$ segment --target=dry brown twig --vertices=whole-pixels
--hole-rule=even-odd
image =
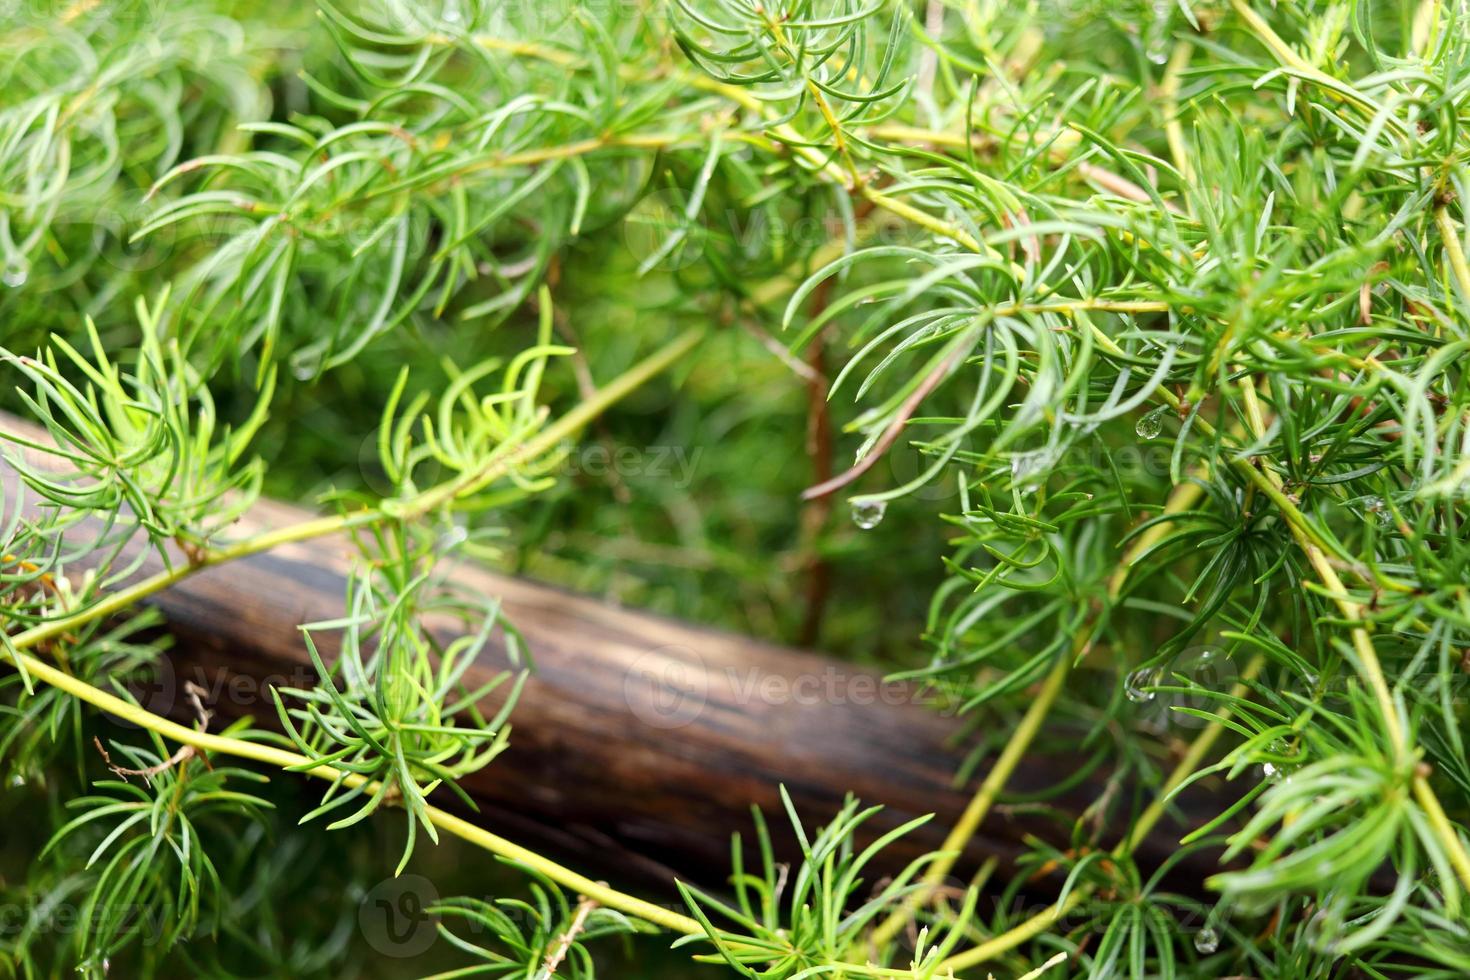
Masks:
[[[99,737],[93,736],[94,745],[110,771],[125,781],[130,776],[138,776],[149,782],[152,777],[185,763],[199,752],[192,745],[182,745],[168,758],[156,765],[140,769],[132,769],[114,765],[108,752]],[[201,732],[206,731],[212,714],[203,704],[202,697],[207,693],[203,688],[191,681],[185,681],[184,690],[196,713],[196,729]]]
[[[567,929],[558,939],[556,943],[548,952],[543,964],[541,976],[545,980],[549,980],[566,956],[575,940],[585,927],[587,919],[598,903],[584,896],[579,896],[579,901],[572,920]]]

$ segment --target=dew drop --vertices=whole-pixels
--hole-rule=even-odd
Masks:
[[[1140,439],[1150,440],[1156,438],[1162,430],[1164,413],[1168,410],[1164,407],[1159,407],[1140,417],[1135,426],[1135,433]]]
[[[1145,29],[1146,34],[1145,55],[1153,64],[1162,65],[1168,61],[1169,25],[1169,17],[1172,5],[1166,0],[1154,0],[1152,7],[1153,17]]]
[[[20,788],[26,786],[26,779],[21,773],[14,773],[9,779],[7,785],[11,788]]]
[[[1277,776],[1279,771],[1274,764],[1268,762],[1262,764],[1262,770],[1263,778],[1274,781]]]
[[[1125,693],[1129,700],[1138,703],[1152,701],[1155,697],[1155,692],[1147,689],[1158,683],[1158,671],[1150,669],[1140,669],[1129,674],[1125,682]]]
[[[1199,930],[1194,939],[1194,946],[1199,953],[1208,955],[1216,952],[1219,946],[1219,935],[1213,928],[1206,926]]]
[[[17,288],[24,285],[28,279],[29,265],[23,258],[14,258],[4,265],[4,270],[0,272],[0,280],[6,287]]]
[[[877,501],[859,498],[851,501],[851,513],[854,524],[860,529],[867,530],[874,528],[881,522],[886,512],[887,501]]]
[[[1366,511],[1377,519],[1379,524],[1389,526],[1394,522],[1393,514],[1387,503],[1382,497],[1371,496],[1365,499]]]

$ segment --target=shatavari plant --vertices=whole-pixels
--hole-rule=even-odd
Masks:
[[[9,446],[3,513],[1,762],[6,783],[0,962],[12,976],[396,976],[355,931],[350,825],[395,837],[385,874],[419,866],[452,837],[501,859],[509,872],[433,906],[457,976],[964,977],[1470,976],[1470,710],[1470,258],[1470,9],[1463,0],[1121,0],[434,0],[318,0],[312,10],[237,0],[14,0],[0,16],[0,318]],[[483,713],[464,672],[494,630],[510,639],[509,691],[535,666],[493,596],[466,594],[443,570],[463,556],[703,622],[836,650],[938,690],[973,720],[970,805],[941,850],[878,880],[856,801],[819,829],[790,807],[734,851],[724,888],[683,886],[659,905],[599,882],[451,813],[459,780],[515,750],[507,712]],[[160,717],[130,694],[170,656],[147,597],[203,569],[327,534],[349,534],[360,555],[338,618],[302,629],[317,682],[275,691],[263,716],[224,727],[192,690],[193,724]],[[1009,878],[954,879],[956,854],[997,807],[1049,822],[1045,800],[1011,800],[1007,781],[1031,752],[1063,744],[1110,773],[1103,795],[1064,828],[1070,848],[1036,842]],[[1205,780],[1234,801],[1178,839],[1179,856],[1212,849],[1221,860],[1202,903],[1132,856],[1183,788]],[[611,445],[661,439],[703,452],[686,481],[568,479],[569,441],[589,426]],[[263,493],[317,501],[320,518],[251,536],[235,523]],[[771,834],[795,835],[805,859],[791,868],[772,859]],[[462,638],[445,646],[424,622],[457,620]],[[1041,905],[1012,901],[1039,880],[1053,884]],[[304,808],[287,790],[308,782],[323,792]]]

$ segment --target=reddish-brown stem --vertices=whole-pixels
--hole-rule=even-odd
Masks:
[[[800,645],[811,645],[817,640],[830,588],[831,566],[822,558],[817,539],[830,518],[832,507],[830,497],[809,499],[802,512],[800,534],[805,554],[803,573],[806,580],[806,609],[798,640]],[[812,462],[813,480],[818,483],[830,480],[833,470],[833,436],[826,373],[826,330],[814,339],[806,353],[806,364],[812,373],[807,384],[808,405],[807,450]],[[827,305],[832,279],[823,281],[813,292],[813,315],[820,315]]]
[[[805,490],[802,495],[803,499],[812,500],[827,496],[855,481],[883,457],[896,441],[909,420],[928,395],[940,384],[964,353],[962,349],[957,349],[937,365],[901,405],[894,419],[884,431],[871,450],[851,468],[842,474]]]

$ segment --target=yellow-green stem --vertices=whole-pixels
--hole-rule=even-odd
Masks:
[[[1027,751],[1064,686],[1074,661],[1074,651],[1059,656],[1003,750],[976,793],[941,845],[938,857],[931,863],[918,888],[875,929],[870,941],[879,947],[891,941],[943,882]]]
[[[306,756],[276,747],[201,731],[176,723],[94,687],[31,655],[17,651],[12,654],[18,666],[32,676],[118,718],[169,739],[205,752],[231,756],[284,768],[310,766],[311,760]],[[607,907],[618,910],[673,931],[685,934],[702,934],[704,930],[696,920],[610,888],[434,806],[426,806],[426,816],[437,827],[506,858],[528,865],[552,880]],[[302,769],[308,776],[340,782],[350,788],[370,783],[365,777],[324,765]],[[369,784],[369,793],[377,787]]]
[[[1447,206],[1442,204],[1435,208],[1434,217],[1439,229],[1451,270],[1463,294],[1470,300],[1470,264],[1462,243],[1460,230],[1456,226]]]
[[[1170,796],[1200,765],[1224,730],[1224,722],[1232,712],[1228,704],[1215,711],[1216,719],[1201,732],[1167,777],[1155,799],[1134,824],[1130,832],[1113,850],[1114,857],[1124,857],[1130,854],[1163,816]],[[956,971],[972,967],[1011,950],[1048,929],[1080,904],[1091,892],[1090,885],[1083,883],[1074,888],[1065,898],[1007,931],[942,962],[938,969]],[[1248,684],[1264,667],[1264,658],[1257,656],[1249,662],[1231,692],[1232,698],[1241,698],[1249,691]]]
[[[1394,703],[1383,671],[1370,637],[1363,626],[1352,626],[1350,635],[1359,663],[1359,669],[1375,696],[1391,741],[1402,760],[1409,750],[1405,728]],[[1336,572],[1323,549],[1306,532],[1305,522],[1288,521],[1288,527],[1345,618],[1351,622],[1362,621],[1362,608],[1348,598],[1346,587]],[[1266,421],[1253,381],[1247,376],[1239,381],[1247,421],[1254,437],[1260,438],[1266,430]],[[1262,476],[1274,494],[1284,496],[1283,484],[1280,477],[1270,468],[1253,466],[1245,460],[1248,471]]]
[[[208,754],[225,755],[286,769],[296,767],[304,775],[335,782],[349,788],[363,787],[370,796],[380,785],[357,773],[346,773],[327,765],[313,766],[307,756],[273,746],[186,727],[95,687],[27,653],[16,651],[8,655],[18,668],[49,685],[137,727]],[[706,930],[696,919],[609,887],[438,807],[426,803],[424,815],[436,827],[495,854],[524,865],[601,906],[611,908],[681,935],[706,935]],[[913,970],[841,962],[829,964],[840,972],[878,978],[916,978]]]
[[[1346,84],[1309,63],[1278,35],[1265,19],[1244,0],[1231,0],[1232,7],[1282,65],[1319,85],[1327,97],[1350,104],[1370,115],[1376,112],[1372,103]],[[1408,131],[1402,121],[1389,114],[1385,121],[1387,128],[1400,137],[1407,136]]]
[[[1445,845],[1452,864],[1463,886],[1470,891],[1470,857],[1458,833],[1448,817],[1424,774],[1418,772],[1413,781],[1413,792],[1436,834]]]
[[[204,552],[192,561],[161,571],[110,594],[73,614],[48,621],[17,634],[10,641],[14,648],[24,650],[61,636],[87,623],[122,611],[151,595],[173,585],[200,570],[269,550],[279,546],[342,531],[380,516],[374,511],[357,511],[344,515],[333,515],[305,521],[258,535],[238,543]]]
[[[1183,129],[1179,116],[1180,111],[1178,100],[1182,74],[1187,69],[1192,56],[1193,43],[1186,39],[1176,41],[1166,67],[1160,89],[1165,132],[1171,155],[1185,185],[1192,186],[1194,182],[1193,168],[1188,156]]]
[[[893,939],[948,873],[1025,754],[1062,689],[1076,657],[1085,652],[1087,642],[1079,641],[1069,656],[1061,658],[1051,671],[992,769],[941,847],[941,855],[926,874],[920,887],[873,932],[870,942],[879,947]],[[1120,596],[1129,570],[1140,555],[1150,548],[1165,530],[1164,525],[1157,525],[1132,543],[1108,584],[1108,598],[1111,603]],[[1193,505],[1203,492],[1196,482],[1188,482],[1175,487],[1165,508],[1165,513],[1176,513]],[[1219,726],[1199,750],[1201,758],[1219,734]],[[1146,811],[1147,827],[1151,829],[1158,816]]]
[[[1364,625],[1353,625],[1349,630],[1360,673],[1373,693],[1399,761],[1405,765],[1411,764],[1414,748],[1409,741],[1406,721],[1400,716],[1370,634]],[[1423,773],[1413,778],[1413,791],[1465,888],[1470,889],[1470,855]],[[1346,587],[1324,551],[1307,532],[1309,526],[1303,518],[1300,522],[1288,521],[1288,527],[1345,619],[1354,623],[1361,623],[1364,609],[1348,597]],[[1248,377],[1239,381],[1248,421],[1257,438],[1265,431],[1265,421],[1254,385]],[[1247,471],[1280,494],[1282,487],[1280,479],[1273,471],[1252,466],[1249,461],[1241,461]]]

